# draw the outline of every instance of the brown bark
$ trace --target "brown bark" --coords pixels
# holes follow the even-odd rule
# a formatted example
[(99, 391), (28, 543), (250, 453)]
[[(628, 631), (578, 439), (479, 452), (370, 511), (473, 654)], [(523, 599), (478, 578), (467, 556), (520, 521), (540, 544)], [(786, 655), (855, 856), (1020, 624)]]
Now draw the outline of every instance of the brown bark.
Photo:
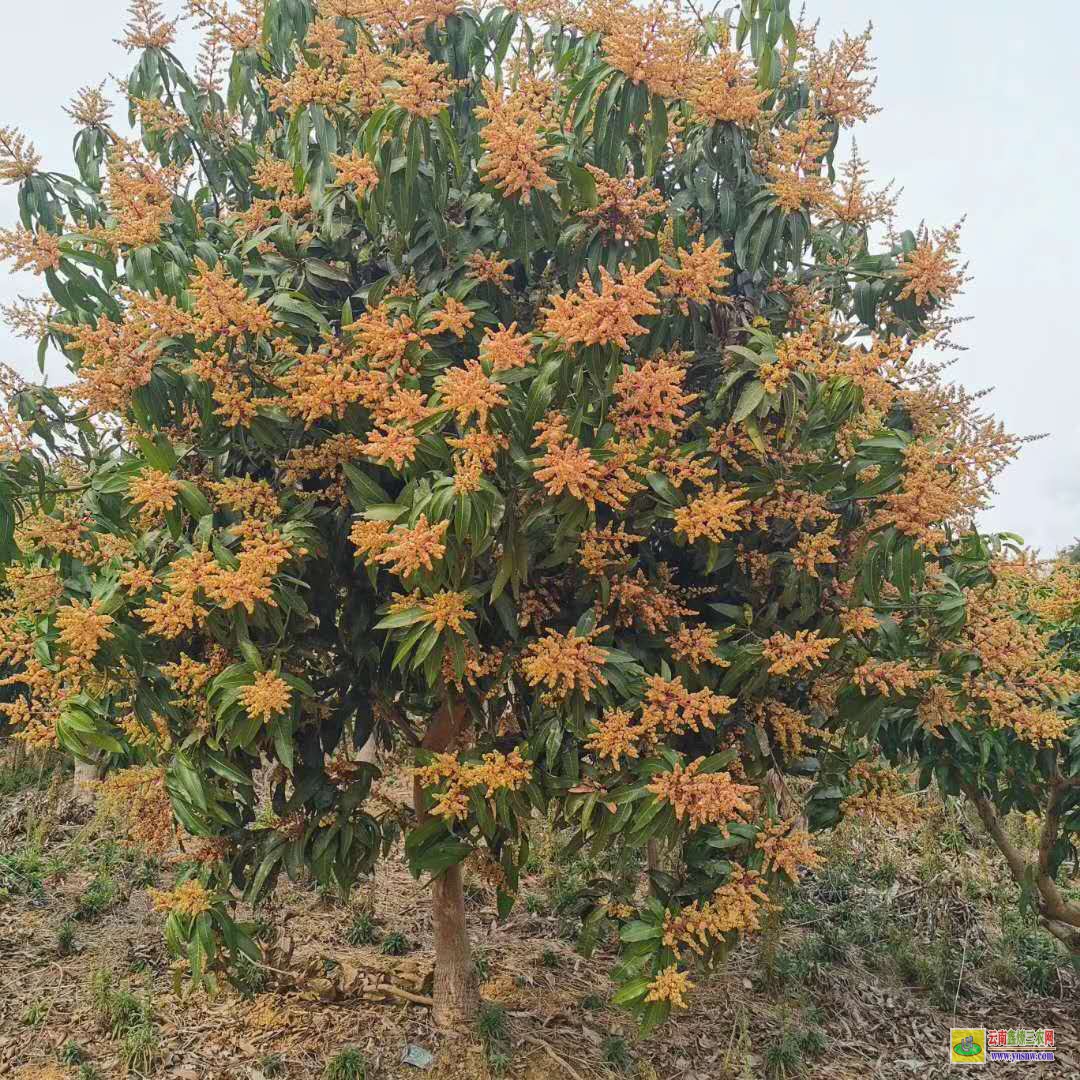
[[(433, 1017), (437, 1026), (444, 1029), (459, 1028), (472, 1022), (479, 1007), (479, 993), (467, 930), (461, 865), (450, 868), (431, 882), (433, 928), (436, 960), (435, 964), (433, 998)], [(466, 710), (458, 703), (450, 700), (435, 716), (421, 744), (426, 749), (436, 752), (447, 752), (455, 746), (466, 723)], [(428, 819), (420, 784), (414, 781), (414, 802), (418, 824)]]
[(1021, 887), (1033, 880), (1037, 890), (1036, 898), (1043, 927), (1066, 946), (1074, 956), (1080, 956), (1080, 906), (1067, 900), (1061, 893), (1050, 872), (1051, 853), (1057, 841), (1060, 828), (1061, 807), (1067, 792), (1076, 782), (1055, 776), (1051, 783), (1051, 790), (1040, 838), (1037, 862), (1031, 863), (1009, 838), (989, 799), (974, 787), (964, 787), (965, 793), (974, 805), (987, 832), (1002, 852), (1014, 879)]

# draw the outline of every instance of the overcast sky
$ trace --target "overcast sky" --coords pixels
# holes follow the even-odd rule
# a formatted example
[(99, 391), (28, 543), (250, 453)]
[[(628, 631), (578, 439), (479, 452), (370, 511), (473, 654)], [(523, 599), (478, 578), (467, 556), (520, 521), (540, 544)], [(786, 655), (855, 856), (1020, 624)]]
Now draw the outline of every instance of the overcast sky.
[[(1016, 531), (1048, 555), (1080, 534), (1080, 373), (1074, 353), (1078, 224), (1075, 195), (1080, 184), (1080, 153), (1075, 108), (1080, 76), (1064, 51), (1048, 44), (1075, 41), (1080, 31), (1080, 5), (1071, 0), (1044, 0), (1037, 17), (1025, 18), (1011, 0), (807, 0), (807, 16), (820, 19), (822, 38), (861, 30), (871, 18), (880, 79), (875, 101), (885, 110), (857, 132), (860, 150), (880, 180), (894, 178), (903, 189), (899, 218), (904, 225), (950, 225), (966, 214), (963, 245), (973, 278), (959, 304), (959, 314), (972, 317), (953, 336), (965, 347), (952, 371), (971, 390), (995, 387), (986, 403), (1014, 433), (1049, 436), (1030, 445), (999, 480), (996, 506), (981, 519), (984, 528)], [(8, 46), (0, 73), (0, 122), (15, 125), (31, 135), (49, 168), (70, 172), (73, 124), (61, 109), (80, 87), (100, 81), (104, 73), (127, 74), (134, 62), (113, 42), (122, 24), (127, 0), (39, 0), (3, 6)], [(0, 357), (29, 376), (36, 371), (34, 347), (0, 327)], [(41, 292), (38, 279), (0, 271), (0, 301)], [(16, 216), (14, 187), (0, 187), (0, 223), (12, 225)]]

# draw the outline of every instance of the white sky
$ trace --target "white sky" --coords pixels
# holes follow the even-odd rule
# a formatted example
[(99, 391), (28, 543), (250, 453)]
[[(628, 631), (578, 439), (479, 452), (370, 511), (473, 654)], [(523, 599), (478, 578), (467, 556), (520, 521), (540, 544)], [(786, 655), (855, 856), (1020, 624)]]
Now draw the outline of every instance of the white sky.
[[(876, 101), (885, 110), (857, 132), (860, 152), (880, 180), (894, 178), (903, 189), (899, 221), (913, 227), (923, 218), (933, 226), (951, 224), (967, 214), (962, 243), (973, 277), (957, 313), (973, 317), (953, 335), (968, 350), (960, 354), (952, 373), (971, 390), (995, 387), (987, 403), (1013, 433), (1049, 436), (1029, 446), (999, 480), (996, 506), (981, 519), (984, 528), (1013, 530), (1048, 555), (1080, 534), (1080, 373), (1072, 349), (1077, 280), (1075, 247), (1080, 239), (1074, 203), (1080, 180), (1080, 151), (1074, 111), (1080, 73), (1049, 41), (1074, 42), (1080, 32), (1080, 5), (1071, 0), (1044, 0), (1039, 19), (1017, 18), (1013, 0), (807, 0), (807, 17), (821, 19), (821, 39), (861, 29), (872, 18), (879, 79)], [(0, 122), (16, 125), (32, 137), (49, 168), (72, 173), (73, 123), (61, 110), (80, 87), (100, 81), (104, 72), (126, 75), (135, 61), (113, 43), (121, 28), (127, 0), (37, 0), (33, 3), (3, 4), (8, 47), (0, 71)], [(35, 349), (0, 325), (0, 357), (30, 377), (36, 375)], [(31, 275), (13, 275), (0, 268), (0, 301), (41, 292), (40, 282)], [(15, 188), (1, 187), (0, 224), (16, 220)]]

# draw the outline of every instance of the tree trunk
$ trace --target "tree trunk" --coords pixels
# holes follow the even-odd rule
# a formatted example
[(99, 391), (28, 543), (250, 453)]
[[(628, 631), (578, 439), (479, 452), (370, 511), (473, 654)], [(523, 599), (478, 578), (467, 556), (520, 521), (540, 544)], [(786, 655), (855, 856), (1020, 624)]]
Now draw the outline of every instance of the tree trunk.
[(374, 732), (359, 750), (357, 757), (357, 761), (372, 764), (377, 764), (377, 744)]
[(104, 764), (99, 760), (84, 761), (78, 758), (74, 758), (74, 775), (73, 782), (76, 792), (86, 794), (91, 790), (94, 783), (101, 780), (104, 774)]
[[(438, 1028), (453, 1029), (471, 1024), (479, 1008), (479, 993), (467, 930), (463, 887), (462, 868), (459, 864), (450, 868), (431, 882), (432, 914), (436, 960), (434, 973), (433, 1018)], [(466, 714), (462, 705), (451, 701), (437, 713), (421, 744), (426, 749), (436, 752), (446, 752), (453, 748), (465, 724)], [(414, 781), (414, 802), (418, 825), (430, 817), (425, 810), (422, 787)]]

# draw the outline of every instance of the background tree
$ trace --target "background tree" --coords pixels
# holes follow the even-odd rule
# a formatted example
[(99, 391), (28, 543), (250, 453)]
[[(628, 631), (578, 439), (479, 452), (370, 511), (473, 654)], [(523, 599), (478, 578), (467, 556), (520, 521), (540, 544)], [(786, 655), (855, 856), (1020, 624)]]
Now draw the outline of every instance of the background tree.
[[(167, 934), (198, 979), (256, 945), (230, 914), (238, 897), (257, 903), (283, 869), (346, 888), (391, 849), (402, 826), (411, 867), (432, 880), (438, 1022), (460, 1021), (475, 1003), (459, 867), (481, 851), (507, 913), (529, 845), (522, 827), (530, 812), (550, 810), (584, 842), (634, 852), (653, 841), (664, 856), (644, 900), (615, 877), (583, 896), (583, 946), (613, 930), (623, 943), (618, 998), (653, 1025), (684, 1004), (696, 955), (718, 956), (759, 923), (780, 886), (817, 860), (786, 774), (814, 775), (844, 752), (842, 687), (893, 671), (896, 622), (1016, 446), (914, 353), (948, 329), (940, 313), (963, 283), (955, 231), (894, 233), (889, 194), (870, 188), (861, 161), (833, 170), (839, 132), (873, 113), (866, 34), (819, 49), (781, 0), (747, 0), (737, 23), (609, 2), (551, 10), (358, 0), (191, 1), (206, 40), (194, 77), (171, 52), (175, 26), (151, 0), (136, 0), (124, 41), (140, 58), (125, 87), (135, 138), (116, 133), (100, 93), (75, 102), (77, 176), (45, 172), (25, 139), (5, 131), (3, 177), (19, 184), (20, 225), (0, 235), (4, 254), (44, 275), (49, 301), (14, 317), (70, 362), (68, 389), (12, 388), (0, 534), (7, 560), (3, 638), (17, 698), (2, 707), (26, 740), (149, 760), (106, 783), (140, 808), (141, 828), (196, 837), (200, 871), (158, 902), (168, 910)], [(377, 770), (354, 754), (375, 733), (416, 747), (415, 811), (370, 796)], [(816, 827), (836, 817), (839, 800), (822, 784), (805, 813)], [(270, 806), (255, 799), (257, 771), (270, 777)], [(870, 230), (890, 225), (886, 249), (871, 251)]]

